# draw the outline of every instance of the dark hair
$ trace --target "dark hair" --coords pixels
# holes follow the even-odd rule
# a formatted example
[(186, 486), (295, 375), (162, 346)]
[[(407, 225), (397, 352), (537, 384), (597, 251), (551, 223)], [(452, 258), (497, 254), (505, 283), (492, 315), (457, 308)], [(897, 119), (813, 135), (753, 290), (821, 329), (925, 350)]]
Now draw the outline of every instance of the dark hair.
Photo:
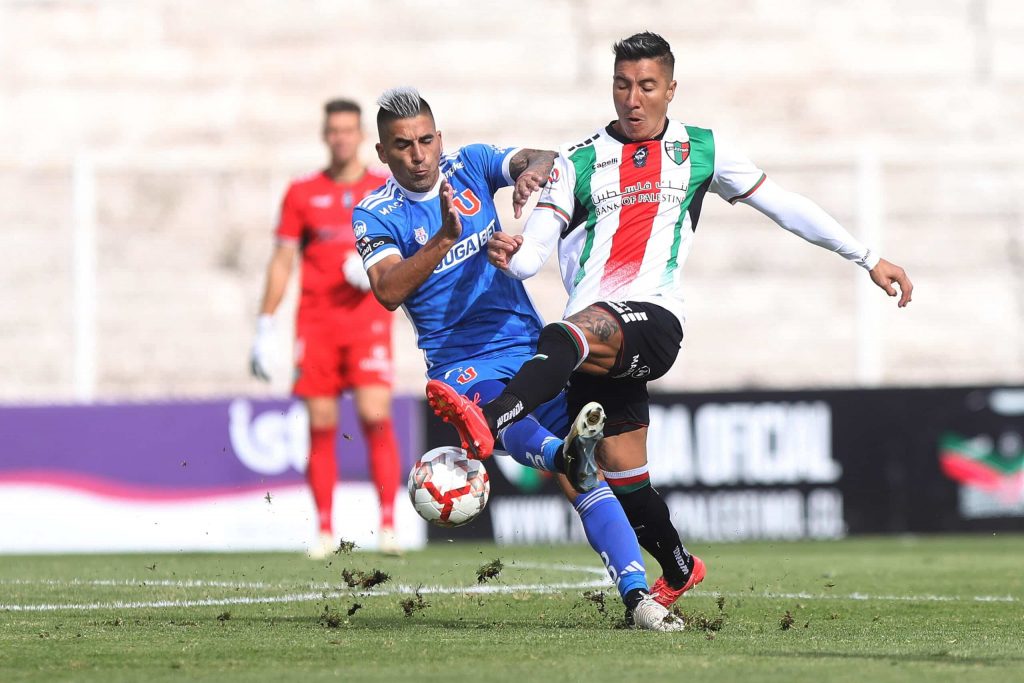
[(384, 126), (393, 121), (401, 119), (412, 118), (422, 114), (428, 115), (433, 119), (431, 107), (415, 88), (407, 86), (390, 89), (381, 94), (377, 101), (380, 108), (377, 113), (376, 122), (380, 134)]
[(338, 113), (354, 113), (361, 118), (361, 108), (357, 103), (351, 100), (342, 98), (328, 100), (324, 105), (324, 113), (325, 117)]
[(675, 60), (669, 44), (662, 36), (649, 31), (645, 31), (621, 40), (614, 44), (613, 49), (615, 56), (615, 65), (622, 61), (636, 61), (647, 58), (662, 61), (668, 68), (670, 75), (674, 72), (674, 64)]

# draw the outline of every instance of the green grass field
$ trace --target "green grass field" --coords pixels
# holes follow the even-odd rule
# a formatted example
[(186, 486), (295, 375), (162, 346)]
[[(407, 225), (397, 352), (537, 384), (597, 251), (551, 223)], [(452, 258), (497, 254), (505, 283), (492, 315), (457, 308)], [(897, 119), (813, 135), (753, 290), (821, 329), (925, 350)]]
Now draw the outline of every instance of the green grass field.
[[(621, 606), (589, 548), (443, 544), (396, 559), (358, 551), (317, 562), (289, 554), (154, 555), (0, 557), (0, 681), (309, 681), (335, 679), (350, 681), (681, 681), (1001, 681), (1024, 680), (1024, 535), (859, 540), (820, 543), (730, 544), (694, 546), (710, 567), (707, 581), (679, 603), (690, 624), (684, 633), (662, 634), (623, 630)], [(372, 576), (375, 569), (390, 576), (369, 593), (345, 583)], [(503, 566), (498, 576), (480, 584), (481, 569), (498, 558)]]

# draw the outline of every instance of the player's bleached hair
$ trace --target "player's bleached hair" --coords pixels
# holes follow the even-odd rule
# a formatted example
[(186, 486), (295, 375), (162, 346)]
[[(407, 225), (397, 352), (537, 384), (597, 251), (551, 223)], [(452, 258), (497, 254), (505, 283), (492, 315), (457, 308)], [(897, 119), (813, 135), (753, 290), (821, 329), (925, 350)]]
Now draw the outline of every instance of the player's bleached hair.
[(636, 61), (647, 58), (660, 61), (668, 67), (670, 75), (674, 72), (674, 64), (675, 60), (669, 44), (661, 35), (648, 31), (644, 31), (614, 43), (615, 65), (622, 61)]
[(422, 114), (433, 116), (430, 106), (420, 94), (416, 88), (409, 86), (404, 86), (387, 90), (381, 94), (377, 101), (379, 108), (377, 115), (377, 126), (383, 140), (383, 127), (390, 122), (401, 119), (412, 118)]
[(379, 107), (397, 118), (411, 118), (417, 116), (425, 110), (430, 111), (429, 106), (415, 87), (407, 86), (388, 89), (376, 100)]

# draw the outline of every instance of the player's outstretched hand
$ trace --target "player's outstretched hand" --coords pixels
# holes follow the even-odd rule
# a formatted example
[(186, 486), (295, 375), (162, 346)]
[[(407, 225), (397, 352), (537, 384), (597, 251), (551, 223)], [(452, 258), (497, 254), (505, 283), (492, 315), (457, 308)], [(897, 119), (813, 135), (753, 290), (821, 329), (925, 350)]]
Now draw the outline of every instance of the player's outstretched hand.
[(880, 259), (878, 263), (869, 273), (873, 282), (882, 289), (891, 297), (897, 296), (897, 291), (895, 285), (899, 287), (899, 296), (898, 307), (902, 308), (911, 302), (913, 286), (909, 278), (903, 268), (884, 259)]
[(253, 376), (268, 383), (271, 379), (268, 370), (274, 347), (273, 318), (269, 315), (261, 315), (257, 324), (257, 332), (252, 347), (250, 359), (250, 369)]
[(487, 247), (488, 258), (492, 265), (501, 270), (507, 270), (509, 266), (509, 261), (523, 243), (523, 237), (520, 235), (512, 235), (502, 232), (495, 232), (489, 241)]
[(547, 181), (547, 175), (535, 169), (527, 168), (519, 176), (516, 180), (513, 196), (513, 203), (514, 215), (517, 219), (521, 217), (523, 208), (533, 193), (539, 191)]
[(440, 189), (441, 214), (442, 224), (438, 233), (451, 240), (458, 240), (462, 232), (461, 218), (454, 204), (454, 191), (449, 183), (444, 179), (442, 179)]

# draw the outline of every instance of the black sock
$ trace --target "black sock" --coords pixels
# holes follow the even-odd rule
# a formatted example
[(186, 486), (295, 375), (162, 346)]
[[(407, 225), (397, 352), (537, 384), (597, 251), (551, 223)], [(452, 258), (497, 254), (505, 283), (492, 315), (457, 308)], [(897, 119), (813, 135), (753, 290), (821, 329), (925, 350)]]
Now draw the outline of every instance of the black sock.
[(556, 397), (568, 382), (570, 376), (582, 359), (582, 350), (578, 345), (574, 335), (562, 323), (552, 323), (543, 328), (538, 339), (537, 354), (523, 365), (499, 396), (481, 408), (493, 433), (527, 415), (544, 403)]
[(623, 601), (627, 609), (630, 613), (634, 610), (639, 603), (648, 593), (642, 589), (638, 588), (634, 588), (626, 593), (627, 594), (623, 597)]
[(564, 452), (563, 448), (561, 446), (555, 455), (553, 464), (556, 472), (564, 472), (565, 467)]
[(628, 518), (636, 533), (640, 545), (657, 560), (670, 587), (674, 589), (681, 588), (688, 580), (693, 567), (692, 557), (680, 540), (678, 533), (671, 522), (668, 507), (658, 492), (648, 484), (635, 491), (617, 496)]

